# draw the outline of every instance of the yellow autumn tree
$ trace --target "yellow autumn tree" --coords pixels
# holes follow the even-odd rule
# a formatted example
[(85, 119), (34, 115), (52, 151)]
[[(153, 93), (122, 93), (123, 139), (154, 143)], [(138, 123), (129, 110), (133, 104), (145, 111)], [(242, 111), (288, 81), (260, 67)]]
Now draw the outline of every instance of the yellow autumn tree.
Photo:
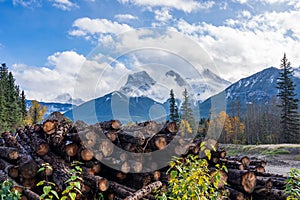
[(40, 104), (35, 100), (34, 100), (30, 102), (32, 104), (28, 111), (27, 115), (23, 122), (24, 125), (33, 125), (39, 123), (43, 118), (47, 110), (47, 107)]

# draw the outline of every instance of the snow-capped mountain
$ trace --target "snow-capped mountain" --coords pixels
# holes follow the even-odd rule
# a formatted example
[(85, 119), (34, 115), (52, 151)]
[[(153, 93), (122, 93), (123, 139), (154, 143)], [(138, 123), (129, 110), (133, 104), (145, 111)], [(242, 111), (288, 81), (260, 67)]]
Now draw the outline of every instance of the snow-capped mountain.
[[(278, 89), (276, 88), (277, 84), (277, 81), (280, 71), (278, 68), (270, 67), (248, 77), (242, 79), (234, 83), (220, 93), (208, 99), (204, 102), (200, 104), (200, 111), (201, 109), (204, 116), (208, 116), (209, 110), (206, 108), (210, 108), (211, 104), (212, 98), (218, 98), (226, 102), (228, 112), (230, 112), (230, 105), (233, 101), (235, 104), (238, 99), (241, 104), (241, 110), (242, 112), (246, 110), (246, 105), (254, 103), (262, 104), (266, 104), (270, 103), (271, 98), (277, 97)], [(299, 68), (295, 70), (293, 81), (296, 86), (295, 89), (295, 93), (297, 94), (296, 98), (300, 99), (300, 70)]]
[(124, 123), (129, 122), (137, 122), (151, 120), (166, 120), (168, 113), (169, 104), (162, 104), (153, 100), (153, 99), (146, 97), (129, 97), (120, 92), (117, 91), (84, 103), (65, 113), (64, 115), (69, 118), (73, 120), (82, 120), (88, 123), (92, 124), (96, 123), (100, 121), (105, 121), (113, 119), (117, 119)]
[(183, 91), (186, 87), (189, 92), (192, 95), (199, 101), (203, 101), (209, 97), (216, 94), (224, 89), (230, 85), (230, 82), (226, 81), (207, 69), (206, 69), (196, 78), (184, 78), (179, 74), (172, 70), (166, 71), (154, 76), (150, 76), (147, 71), (142, 71), (138, 72), (128, 75), (127, 81), (123, 87), (121, 87), (119, 91), (129, 96), (134, 97), (145, 96), (151, 98), (156, 101), (162, 103), (166, 101), (169, 97), (169, 93), (172, 88), (176, 97), (180, 98)]
[(82, 104), (84, 101), (81, 99), (80, 98), (74, 99), (72, 97), (69, 93), (63, 93), (65, 94), (61, 94), (56, 97), (53, 101), (54, 102), (61, 103), (65, 103), (69, 104), (78, 105)]
[[(47, 110), (44, 116), (45, 117), (49, 115), (54, 112), (59, 112), (64, 113), (70, 110), (74, 107), (72, 104), (63, 103), (51, 102), (37, 102), (40, 104), (47, 107)], [(31, 100), (26, 100), (26, 105), (28, 110), (30, 108), (32, 104), (31, 105)]]
[(299, 67), (294, 69), (294, 76), (300, 78), (300, 65)]

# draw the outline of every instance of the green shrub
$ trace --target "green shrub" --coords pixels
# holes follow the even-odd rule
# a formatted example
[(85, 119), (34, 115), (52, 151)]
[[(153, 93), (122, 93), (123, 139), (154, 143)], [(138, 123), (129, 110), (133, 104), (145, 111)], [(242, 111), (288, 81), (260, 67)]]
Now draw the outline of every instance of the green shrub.
[(21, 193), (17, 190), (12, 190), (12, 189), (14, 185), (12, 181), (6, 180), (1, 183), (0, 194), (0, 196), (1, 200), (17, 200), (21, 199)]
[(288, 174), (288, 178), (287, 178), (284, 192), (288, 195), (288, 196), (287, 200), (299, 200), (300, 198), (300, 173), (298, 169), (294, 168), (292, 168)]
[[(161, 191), (161, 193), (157, 198), (161, 200), (173, 199), (192, 200), (196, 199), (207, 200), (217, 200), (222, 198), (222, 193), (218, 190), (218, 186), (220, 182), (221, 173), (219, 169), (211, 175), (208, 166), (208, 161), (205, 159), (200, 159), (198, 156), (190, 155), (185, 158), (175, 158), (170, 164), (170, 168), (168, 171), (170, 178), (168, 185), (167, 191)], [(210, 151), (204, 150), (208, 158), (210, 158)], [(201, 144), (201, 148), (203, 151), (204, 144)], [(221, 167), (226, 171), (227, 169), (225, 167)]]

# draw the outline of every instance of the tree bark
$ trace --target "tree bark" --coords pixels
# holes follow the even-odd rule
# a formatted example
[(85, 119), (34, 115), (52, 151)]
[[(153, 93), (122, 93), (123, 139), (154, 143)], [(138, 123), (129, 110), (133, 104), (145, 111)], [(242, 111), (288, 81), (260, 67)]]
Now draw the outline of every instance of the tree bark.
[(244, 170), (228, 169), (228, 183), (233, 187), (249, 194), (251, 194), (255, 188), (256, 184), (256, 175), (252, 172)]
[(134, 194), (129, 196), (124, 199), (127, 200), (138, 200), (146, 196), (151, 193), (155, 190), (160, 189), (158, 188), (162, 187), (162, 183), (159, 181), (155, 181), (157, 182), (152, 183), (141, 189), (135, 192)]

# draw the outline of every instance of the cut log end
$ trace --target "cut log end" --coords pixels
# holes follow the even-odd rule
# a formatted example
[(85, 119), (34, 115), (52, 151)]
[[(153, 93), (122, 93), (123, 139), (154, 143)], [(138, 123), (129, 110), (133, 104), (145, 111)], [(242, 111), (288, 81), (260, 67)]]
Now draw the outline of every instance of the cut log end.
[(156, 146), (158, 150), (162, 150), (163, 149), (167, 146), (167, 142), (165, 138), (163, 137), (158, 137), (155, 141), (155, 146)]
[(71, 157), (75, 156), (77, 154), (78, 150), (78, 145), (74, 143), (72, 143), (68, 145), (65, 147), (66, 154)]
[(49, 135), (54, 133), (55, 132), (56, 122), (52, 121), (47, 121), (43, 123), (43, 130), (46, 134), (50, 134)]
[(103, 179), (99, 181), (98, 186), (99, 190), (103, 192), (106, 191), (109, 187), (109, 181), (107, 179), (103, 178)]
[(256, 176), (254, 172), (248, 172), (244, 174), (242, 178), (242, 183), (241, 183), (244, 189), (247, 193), (251, 194), (255, 188), (256, 184)]
[(93, 159), (94, 155), (94, 154), (91, 150), (87, 149), (83, 149), (80, 154), (82, 159), (82, 160), (87, 161), (89, 161)]
[(39, 145), (38, 146), (36, 152), (38, 155), (42, 156), (46, 155), (49, 151), (49, 145), (47, 143), (43, 143)]

